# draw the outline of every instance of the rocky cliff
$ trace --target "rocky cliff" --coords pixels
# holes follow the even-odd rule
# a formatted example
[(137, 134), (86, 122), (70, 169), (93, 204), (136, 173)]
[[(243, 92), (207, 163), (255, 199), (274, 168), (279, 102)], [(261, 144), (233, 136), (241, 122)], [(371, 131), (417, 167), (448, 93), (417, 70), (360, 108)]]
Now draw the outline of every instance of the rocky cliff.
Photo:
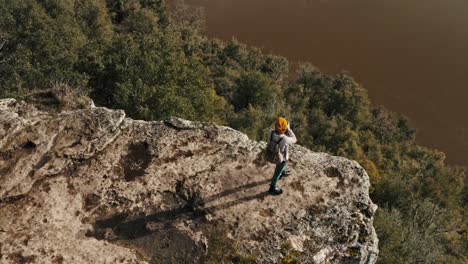
[(354, 161), (321, 153), (315, 153), (298, 145), (291, 147), (291, 159), (287, 166), (293, 174), (279, 182), (286, 192), (279, 196), (271, 196), (266, 192), (274, 166), (263, 161), (262, 152), (266, 143), (249, 140), (247, 136), (228, 127), (173, 118), (163, 122), (145, 122), (126, 118), (123, 111), (94, 107), (53, 113), (39, 110), (34, 106), (11, 99), (2, 99), (0, 103), (0, 263), (310, 263), (375, 263), (378, 254), (377, 239), (373, 226), (373, 215), (376, 209), (368, 195), (369, 177), (360, 165)]

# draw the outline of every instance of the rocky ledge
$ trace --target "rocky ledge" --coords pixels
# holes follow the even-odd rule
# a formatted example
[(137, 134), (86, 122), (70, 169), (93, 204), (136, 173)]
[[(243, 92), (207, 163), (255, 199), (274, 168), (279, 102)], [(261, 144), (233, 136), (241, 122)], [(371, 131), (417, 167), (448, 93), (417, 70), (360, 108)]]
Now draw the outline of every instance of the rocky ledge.
[(279, 182), (286, 192), (279, 196), (270, 196), (266, 191), (275, 166), (264, 162), (262, 154), (266, 142), (251, 141), (246, 135), (227, 127), (175, 118), (160, 122), (145, 122), (126, 118), (123, 111), (96, 107), (53, 113), (39, 110), (31, 105), (11, 99), (2, 99), (0, 103), (0, 263), (375, 263), (378, 254), (377, 239), (373, 225), (373, 215), (377, 207), (369, 198), (369, 178), (365, 171), (357, 162), (323, 153), (315, 153), (298, 145), (291, 147), (291, 159), (287, 166), (293, 174)]

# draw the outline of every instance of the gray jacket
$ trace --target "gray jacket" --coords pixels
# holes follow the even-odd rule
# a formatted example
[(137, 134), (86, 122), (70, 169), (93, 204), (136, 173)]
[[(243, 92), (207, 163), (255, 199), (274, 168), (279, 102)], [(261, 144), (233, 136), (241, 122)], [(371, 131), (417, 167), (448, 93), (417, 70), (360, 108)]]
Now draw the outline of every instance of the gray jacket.
[[(287, 131), (283, 134), (279, 134), (273, 129), (269, 129), (268, 136), (268, 141), (272, 140), (276, 142), (279, 142), (281, 138), (283, 139), (279, 144), (279, 148), (281, 153), (283, 154), (282, 157), (281, 162), (286, 161), (289, 159), (289, 155), (288, 151), (289, 147), (288, 146), (297, 142), (297, 139), (295, 135), (291, 129), (287, 129)], [(273, 137), (272, 135), (273, 132)]]

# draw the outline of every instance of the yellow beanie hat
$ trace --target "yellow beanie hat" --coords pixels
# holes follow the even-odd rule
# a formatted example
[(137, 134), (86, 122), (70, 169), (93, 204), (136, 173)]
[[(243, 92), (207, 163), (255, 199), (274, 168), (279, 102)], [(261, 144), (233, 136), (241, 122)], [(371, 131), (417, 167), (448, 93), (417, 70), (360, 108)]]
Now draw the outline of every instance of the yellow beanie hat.
[(286, 132), (288, 125), (288, 123), (286, 119), (282, 117), (278, 117), (275, 123), (275, 128), (276, 132), (282, 134)]

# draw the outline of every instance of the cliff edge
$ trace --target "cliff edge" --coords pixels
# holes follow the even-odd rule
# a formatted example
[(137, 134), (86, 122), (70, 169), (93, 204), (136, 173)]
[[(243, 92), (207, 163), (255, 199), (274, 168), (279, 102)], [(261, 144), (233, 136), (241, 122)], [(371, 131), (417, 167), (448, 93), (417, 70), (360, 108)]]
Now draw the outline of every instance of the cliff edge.
[(373, 227), (373, 216), (377, 207), (369, 198), (369, 176), (357, 162), (323, 153), (315, 153), (298, 145), (290, 147), (291, 158), (287, 167), (293, 174), (278, 183), (286, 191), (281, 196), (270, 196), (267, 192), (274, 166), (264, 161), (261, 155), (266, 143), (249, 140), (246, 135), (228, 127), (174, 118), (159, 122), (145, 122), (126, 118), (123, 111), (91, 106), (87, 108), (53, 113), (39, 110), (35, 106), (11, 99), (2, 99), (0, 103), (0, 263), (273, 263), (375, 263), (378, 254), (376, 233)]

